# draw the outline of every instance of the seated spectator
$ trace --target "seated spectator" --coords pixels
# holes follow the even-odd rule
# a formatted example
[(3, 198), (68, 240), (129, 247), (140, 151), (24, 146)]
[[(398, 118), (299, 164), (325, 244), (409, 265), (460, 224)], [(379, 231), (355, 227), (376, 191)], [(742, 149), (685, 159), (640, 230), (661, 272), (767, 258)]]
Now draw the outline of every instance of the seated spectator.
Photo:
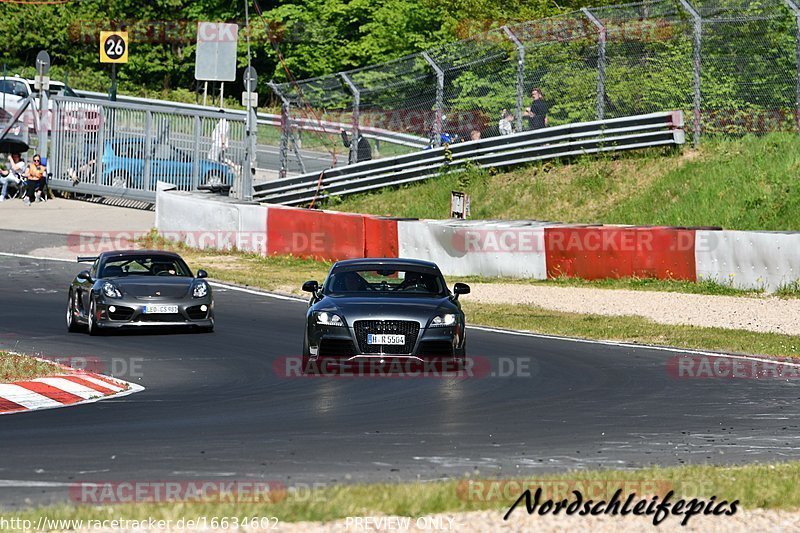
[(475, 129), (470, 132), (470, 140), (474, 141), (482, 139), (481, 138), (481, 133), (479, 130)]
[[(350, 148), (352, 153), (354, 150), (357, 157), (357, 162), (367, 161), (372, 159), (372, 154), (370, 145), (367, 139), (365, 138), (359, 133), (357, 139), (349, 140), (347, 132), (343, 129), (341, 129), (341, 134), (344, 146)], [(351, 147), (352, 143), (355, 143), (354, 147)], [(352, 161), (352, 156), (350, 160)]]
[(25, 171), (24, 175), (28, 181), (27, 194), (25, 201), (26, 205), (30, 205), (34, 201), (38, 202), (43, 201), (42, 196), (42, 191), (44, 187), (46, 178), (46, 169), (42, 164), (39, 154), (35, 154), (31, 163)]
[(24, 172), (25, 164), (19, 153), (14, 153), (8, 156), (8, 168), (0, 170), (0, 185), (2, 185), (2, 189), (0, 191), (0, 202), (6, 199), (9, 183), (18, 188), (22, 180), (21, 175)]
[(500, 135), (510, 135), (514, 133), (513, 126), (513, 115), (505, 109), (503, 109), (499, 123), (499, 129)]

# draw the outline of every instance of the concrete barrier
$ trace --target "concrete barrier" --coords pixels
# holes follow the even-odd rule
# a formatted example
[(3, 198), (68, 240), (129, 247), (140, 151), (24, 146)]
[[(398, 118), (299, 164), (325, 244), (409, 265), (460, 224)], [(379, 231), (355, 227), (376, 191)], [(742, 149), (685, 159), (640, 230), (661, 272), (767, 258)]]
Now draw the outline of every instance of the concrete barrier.
[(330, 260), (364, 257), (405, 257), (433, 261), (448, 275), (545, 279), (564, 275), (592, 279), (635, 276), (685, 280), (710, 279), (739, 288), (753, 288), (773, 291), (800, 279), (800, 233), (729, 231), (662, 227), (584, 226), (532, 221), (399, 220), (365, 215), (242, 203), (218, 196), (158, 190), (156, 206), (156, 228), (170, 238), (198, 248), (232, 248), (264, 254), (286, 254)]

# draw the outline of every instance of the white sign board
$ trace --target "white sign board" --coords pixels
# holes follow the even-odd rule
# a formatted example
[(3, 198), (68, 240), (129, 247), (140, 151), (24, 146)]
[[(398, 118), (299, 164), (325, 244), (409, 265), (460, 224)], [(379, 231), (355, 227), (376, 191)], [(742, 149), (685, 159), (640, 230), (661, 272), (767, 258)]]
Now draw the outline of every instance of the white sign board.
[(195, 79), (202, 81), (236, 81), (236, 68), (238, 33), (238, 24), (203, 22), (198, 22), (195, 71)]

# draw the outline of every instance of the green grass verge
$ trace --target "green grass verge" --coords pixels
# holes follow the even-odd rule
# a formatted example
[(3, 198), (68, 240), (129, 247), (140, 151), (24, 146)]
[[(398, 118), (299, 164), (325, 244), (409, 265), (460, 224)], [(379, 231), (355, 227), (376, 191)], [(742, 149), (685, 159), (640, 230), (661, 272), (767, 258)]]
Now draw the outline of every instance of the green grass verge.
[(718, 328), (660, 324), (639, 316), (613, 316), (559, 312), (528, 305), (483, 304), (470, 302), (467, 297), (461, 302), (469, 323), (512, 329), (520, 329), (540, 333), (591, 339), (614, 340), (636, 343), (728, 352), (793, 357), (797, 357), (800, 349), (800, 336), (756, 332)]
[[(63, 504), (6, 512), (6, 518), (14, 516), (35, 521), (43, 515), (51, 519), (70, 519), (99, 520), (122, 517), (129, 520), (168, 519), (221, 516), (232, 517), (273, 516), (282, 521), (326, 521), (352, 516), (377, 515), (421, 516), (439, 513), (491, 509), (498, 509), (498, 524), (504, 512), (521, 492), (511, 489), (506, 497), (483, 497), (487, 493), (466, 492), (470, 482), (467, 478), (460, 480), (426, 483), (339, 485), (308, 491), (290, 491), (268, 503), (144, 503), (96, 506)], [(663, 468), (659, 467), (628, 471), (584, 471), (542, 475), (535, 478), (517, 478), (534, 491), (537, 485), (547, 487), (559, 480), (578, 485), (583, 481), (606, 481), (608, 486), (616, 486), (614, 482), (637, 488), (632, 482), (642, 482), (643, 487), (658, 483), (656, 493), (672, 489), (677, 497), (695, 497), (708, 499), (713, 495), (719, 500), (739, 500), (744, 508), (797, 509), (800, 505), (800, 493), (797, 489), (797, 481), (800, 477), (800, 462), (732, 467), (694, 466)], [(487, 480), (477, 480), (484, 488)]]
[(800, 168), (800, 138), (795, 134), (775, 133), (759, 137), (749, 136), (734, 140), (705, 139), (698, 150), (653, 149), (614, 155), (587, 156), (569, 162), (546, 162), (499, 173), (479, 170), (447, 175), (418, 184), (348, 198), (334, 202), (336, 208), (346, 211), (419, 218), (446, 218), (449, 214), (450, 190), (461, 190), (470, 193), (472, 200), (472, 217), (478, 219), (529, 219), (584, 223), (696, 226), (719, 226), (729, 229), (754, 230), (800, 230), (800, 189), (796, 177)]
[(18, 381), (27, 380), (63, 372), (63, 370), (59, 365), (30, 357), (24, 355), (14, 354), (4, 351), (0, 351), (0, 383), (8, 383)]

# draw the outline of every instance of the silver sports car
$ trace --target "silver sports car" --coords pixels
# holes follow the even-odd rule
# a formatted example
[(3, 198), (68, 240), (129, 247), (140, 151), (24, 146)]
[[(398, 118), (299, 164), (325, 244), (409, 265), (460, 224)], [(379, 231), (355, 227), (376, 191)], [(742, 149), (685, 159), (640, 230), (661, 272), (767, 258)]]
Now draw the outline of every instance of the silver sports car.
[(430, 262), (407, 259), (357, 259), (336, 262), (332, 267), (322, 287), (315, 281), (306, 282), (302, 289), (312, 294), (307, 313), (303, 350), (303, 371), (314, 374), (322, 368), (370, 364), (419, 363), (440, 362), (453, 367), (463, 366), (466, 357), (465, 318), (458, 300), (459, 295), (470, 293), (469, 285), (456, 282), (451, 293), (437, 265)]
[(196, 278), (179, 254), (163, 251), (141, 250), (105, 252), (96, 257), (79, 257), (78, 262), (92, 262), (92, 268), (79, 272), (70, 285), (66, 313), (66, 323), (69, 331), (74, 332), (86, 328), (91, 335), (95, 335), (108, 328), (174, 326), (187, 326), (210, 332), (214, 327), (214, 304), (211, 286), (205, 279), (208, 273), (198, 269)]

